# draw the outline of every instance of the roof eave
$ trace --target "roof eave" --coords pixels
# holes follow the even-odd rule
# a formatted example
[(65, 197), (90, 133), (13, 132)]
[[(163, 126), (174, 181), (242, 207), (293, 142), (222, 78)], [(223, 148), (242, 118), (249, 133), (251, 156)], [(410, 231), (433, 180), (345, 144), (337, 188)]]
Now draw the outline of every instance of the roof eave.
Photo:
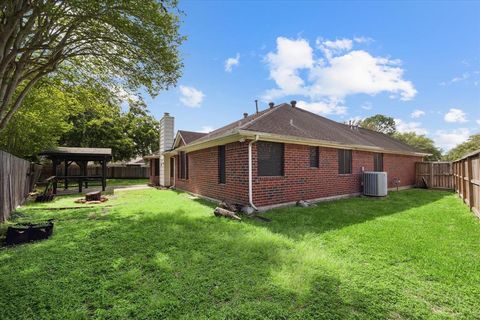
[(239, 130), (239, 134), (247, 139), (254, 139), (258, 136), (260, 140), (275, 142), (286, 142), (294, 144), (300, 144), (333, 148), (357, 150), (362, 151), (377, 152), (406, 155), (420, 156), (423, 157), (431, 154), (426, 153), (416, 152), (412, 152), (396, 150), (391, 150), (383, 148), (370, 146), (350, 144), (346, 144), (336, 143), (331, 141), (314, 139), (296, 137), (296, 136), (281, 135), (247, 130)]
[(323, 140), (303, 138), (293, 136), (273, 134), (269, 133), (247, 130), (237, 129), (220, 136), (195, 143), (196, 142), (171, 150), (166, 151), (162, 154), (171, 156), (177, 154), (182, 151), (186, 152), (190, 152), (228, 143), (239, 141), (243, 139), (247, 140), (258, 139), (266, 141), (287, 143), (308, 145), (326, 147), (344, 149), (349, 149), (363, 151), (388, 153), (390, 154), (409, 155), (422, 157), (432, 155), (428, 153), (393, 150), (378, 147), (350, 144), (344, 144)]

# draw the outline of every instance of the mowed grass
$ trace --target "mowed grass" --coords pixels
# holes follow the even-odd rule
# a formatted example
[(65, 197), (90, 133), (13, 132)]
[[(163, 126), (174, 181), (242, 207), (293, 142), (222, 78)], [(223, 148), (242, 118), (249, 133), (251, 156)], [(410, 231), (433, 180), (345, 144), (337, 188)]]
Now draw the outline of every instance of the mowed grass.
[[(274, 210), (265, 215), (273, 220), (269, 223), (246, 219), (241, 222), (213, 217), (211, 204), (191, 197), (187, 194), (168, 190), (149, 189), (118, 192), (107, 204), (94, 209), (80, 209), (53, 211), (32, 210), (32, 206), (23, 207), (16, 216), (18, 221), (56, 219), (54, 236), (49, 240), (0, 250), (0, 319), (300, 319), (370, 319), (453, 318), (480, 319), (480, 223), (453, 193), (419, 190), (393, 192), (385, 199), (357, 198), (320, 204), (312, 208), (291, 208)], [(52, 206), (68, 205), (74, 198), (60, 198)]]

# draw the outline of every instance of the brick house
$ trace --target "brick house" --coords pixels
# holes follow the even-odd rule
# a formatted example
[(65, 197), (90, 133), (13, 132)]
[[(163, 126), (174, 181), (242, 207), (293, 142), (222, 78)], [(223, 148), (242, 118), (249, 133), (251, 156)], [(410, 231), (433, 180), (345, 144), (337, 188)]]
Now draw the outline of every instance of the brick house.
[(362, 190), (362, 171), (387, 171), (389, 189), (393, 188), (395, 179), (400, 179), (400, 187), (405, 188), (415, 185), (415, 162), (421, 161), (425, 154), (384, 134), (369, 130), (336, 122), (296, 107), (296, 102), (275, 106), (271, 102), (269, 108), (252, 115), (244, 114), (243, 118), (207, 134), (180, 130), (173, 136), (173, 117), (166, 113), (161, 120), (160, 155), (147, 157), (151, 162), (150, 183), (171, 186), (208, 198), (246, 205), (262, 209), (294, 203), (299, 200), (317, 200), (359, 195)]

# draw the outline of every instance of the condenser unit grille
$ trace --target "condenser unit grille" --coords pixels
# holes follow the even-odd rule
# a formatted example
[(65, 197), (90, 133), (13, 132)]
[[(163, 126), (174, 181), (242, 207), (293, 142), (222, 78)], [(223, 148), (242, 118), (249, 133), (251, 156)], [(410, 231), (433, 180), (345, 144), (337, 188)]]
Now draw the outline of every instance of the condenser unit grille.
[(387, 195), (387, 172), (363, 172), (363, 194), (369, 196), (377, 196), (379, 197)]

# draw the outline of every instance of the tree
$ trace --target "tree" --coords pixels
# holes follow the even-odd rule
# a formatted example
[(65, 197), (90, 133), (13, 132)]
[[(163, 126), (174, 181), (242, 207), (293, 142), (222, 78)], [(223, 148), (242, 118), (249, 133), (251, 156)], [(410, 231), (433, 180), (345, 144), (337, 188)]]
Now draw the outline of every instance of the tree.
[(474, 134), (469, 137), (468, 140), (458, 145), (454, 148), (452, 149), (446, 154), (445, 159), (451, 161), (456, 160), (470, 153), (480, 149), (480, 134)]
[(436, 161), (441, 159), (442, 153), (441, 149), (437, 148), (434, 143), (432, 139), (429, 138), (424, 135), (418, 135), (414, 132), (410, 132), (402, 133), (397, 132), (393, 134), (394, 138), (399, 140), (423, 152), (433, 154), (424, 159), (431, 161)]
[(24, 101), (24, 106), (14, 116), (0, 136), (0, 148), (20, 157), (29, 158), (33, 155), (43, 150), (52, 148), (58, 145), (58, 141), (60, 136), (71, 129), (71, 124), (65, 121), (66, 117), (70, 114), (74, 114), (80, 112), (83, 108), (80, 103), (65, 85), (55, 79), (46, 78), (41, 80), (38, 86), (31, 91)]
[(132, 139), (134, 146), (134, 155), (140, 155), (144, 156), (158, 151), (159, 147), (159, 122), (155, 118), (151, 116), (144, 102), (142, 101), (132, 101), (130, 104), (128, 113), (125, 115), (128, 128), (128, 135)]
[(160, 90), (175, 84), (180, 75), (181, 64), (178, 49), (184, 38), (179, 35), (179, 13), (176, 0), (134, 0), (112, 1), (90, 0), (11, 0), (0, 2), (0, 130), (5, 129), (8, 123), (20, 108), (27, 95), (38, 82), (47, 75), (58, 72), (61, 66), (65, 67), (62, 72), (75, 72), (102, 83), (106, 86), (116, 83), (134, 91), (141, 87), (145, 87), (149, 94), (154, 95)]
[[(68, 82), (56, 77), (49, 76), (41, 80), (26, 98), (23, 107), (13, 117), (0, 137), (0, 148), (21, 157), (28, 158), (41, 151), (58, 146), (103, 147), (111, 148), (115, 160), (126, 160), (138, 155), (145, 155), (158, 150), (158, 122), (150, 114), (144, 102), (139, 98), (123, 100), (119, 96), (117, 90), (100, 86), (95, 81), (78, 81)], [(122, 107), (128, 108), (127, 112), (122, 112)]]
[(380, 132), (385, 134), (392, 135), (396, 130), (395, 120), (391, 117), (386, 116), (384, 115), (378, 114), (373, 116), (372, 116), (360, 121), (358, 126), (368, 129)]

